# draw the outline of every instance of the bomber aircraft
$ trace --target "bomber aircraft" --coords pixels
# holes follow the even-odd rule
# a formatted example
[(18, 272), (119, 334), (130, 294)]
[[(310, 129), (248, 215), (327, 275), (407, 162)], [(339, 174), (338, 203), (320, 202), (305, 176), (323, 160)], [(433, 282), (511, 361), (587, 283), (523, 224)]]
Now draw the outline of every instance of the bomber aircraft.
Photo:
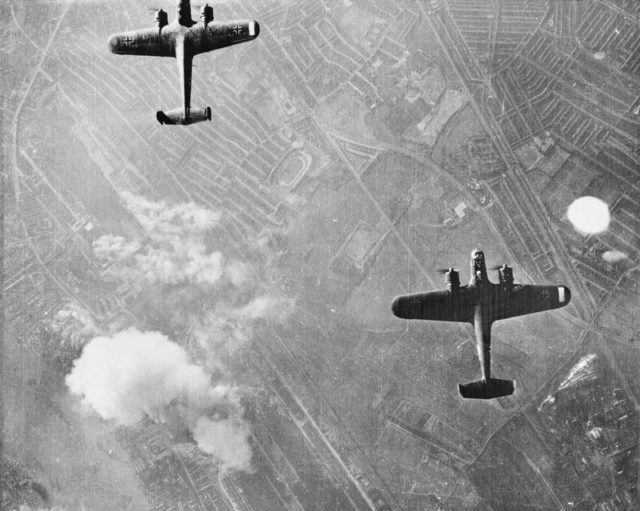
[(177, 61), (183, 97), (183, 107), (165, 112), (157, 111), (157, 120), (162, 124), (175, 124), (186, 125), (211, 119), (211, 107), (191, 108), (192, 59), (195, 55), (252, 40), (258, 37), (260, 30), (259, 22), (252, 20), (214, 21), (214, 12), (212, 7), (206, 4), (201, 7), (200, 22), (192, 20), (190, 0), (179, 0), (177, 4), (177, 18), (169, 25), (167, 13), (161, 8), (156, 12), (155, 27), (114, 34), (109, 38), (108, 45), (111, 52), (122, 55), (135, 55), (169, 57), (175, 57)]
[(488, 399), (511, 395), (515, 388), (515, 381), (492, 378), (490, 370), (491, 328), (494, 321), (505, 319), (526, 314), (564, 307), (569, 303), (571, 296), (570, 290), (566, 286), (526, 285), (514, 283), (512, 268), (505, 264), (499, 267), (491, 268), (499, 271), (499, 283), (495, 284), (489, 281), (483, 252), (477, 249), (471, 253), (471, 277), (468, 284), (461, 286), (458, 272), (454, 269), (442, 270), (446, 275), (446, 290), (398, 296), (393, 300), (392, 309), (395, 316), (406, 319), (465, 322), (473, 324), (475, 333), (482, 378), (477, 381), (465, 384), (458, 384), (459, 392), (463, 398)]

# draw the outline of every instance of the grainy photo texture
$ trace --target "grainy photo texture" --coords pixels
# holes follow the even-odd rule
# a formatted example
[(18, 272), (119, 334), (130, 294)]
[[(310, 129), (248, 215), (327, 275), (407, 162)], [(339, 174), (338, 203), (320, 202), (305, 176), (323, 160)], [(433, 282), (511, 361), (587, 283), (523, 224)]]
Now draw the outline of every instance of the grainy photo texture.
[(640, 2), (633, 0), (218, 0), (3, 0), (1, 21), (0, 386), (0, 511), (514, 511), (527, 510), (604, 511), (640, 510)]

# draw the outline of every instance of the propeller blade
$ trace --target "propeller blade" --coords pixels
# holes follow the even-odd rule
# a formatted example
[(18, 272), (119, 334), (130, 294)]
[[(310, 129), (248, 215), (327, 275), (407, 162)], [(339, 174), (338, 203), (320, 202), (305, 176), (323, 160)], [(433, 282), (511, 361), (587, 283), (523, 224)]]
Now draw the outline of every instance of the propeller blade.
[[(175, 7), (175, 2), (159, 0), (159, 5), (155, 6), (151, 5), (147, 5), (144, 9), (151, 11), (156, 11), (162, 9), (166, 11), (171, 9)], [(204, 2), (198, 3), (191, 2), (190, 5), (193, 9), (198, 9), (205, 5), (211, 5), (211, 3)]]
[(504, 267), (508, 265), (505, 263), (503, 264), (495, 265), (487, 268), (487, 270), (492, 271), (496, 271), (504, 268)]
[(440, 274), (445, 274), (451, 271), (460, 271), (454, 268), (444, 268), (442, 269), (436, 269), (436, 272)]

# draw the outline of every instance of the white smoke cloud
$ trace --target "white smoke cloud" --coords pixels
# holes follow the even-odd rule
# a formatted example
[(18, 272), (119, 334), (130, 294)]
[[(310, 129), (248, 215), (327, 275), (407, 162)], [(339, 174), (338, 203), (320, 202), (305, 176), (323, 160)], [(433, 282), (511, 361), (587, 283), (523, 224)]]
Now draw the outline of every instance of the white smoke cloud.
[(84, 403), (90, 404), (104, 419), (115, 419), (119, 424), (131, 425), (143, 419), (146, 413), (156, 415), (176, 398), (200, 408), (211, 400), (209, 380), (201, 368), (190, 363), (184, 350), (158, 332), (140, 332), (134, 328), (117, 333), (112, 337), (96, 337), (84, 347), (81, 357), (75, 361), (74, 366), (66, 381), (72, 393), (83, 396)]
[(97, 336), (87, 344), (67, 379), (67, 386), (102, 417), (123, 424), (133, 424), (148, 416), (155, 420), (171, 424), (178, 420), (189, 428), (200, 449), (217, 457), (225, 469), (251, 470), (250, 424), (244, 420), (239, 390), (234, 387), (212, 385), (209, 372), (230, 376), (239, 350), (256, 337), (256, 326), (263, 320), (284, 321), (293, 310), (293, 301), (281, 295), (278, 287), (270, 283), (278, 279), (273, 274), (265, 278), (266, 272), (277, 272), (273, 263), (277, 253), (269, 242), (275, 237), (266, 232), (259, 240), (248, 240), (244, 263), (235, 254), (227, 258), (220, 248), (220, 213), (190, 203), (172, 205), (162, 201), (155, 202), (130, 194), (123, 194), (129, 209), (146, 232), (145, 240), (128, 240), (121, 236), (105, 235), (94, 242), (94, 252), (115, 279), (136, 283), (143, 291), (140, 295), (142, 316), (175, 331), (187, 332), (202, 350), (205, 368), (192, 363), (184, 350), (161, 333), (129, 329), (110, 336)]
[(164, 201), (152, 201), (125, 191), (122, 195), (125, 199), (128, 207), (144, 228), (152, 235), (166, 236), (171, 234), (178, 235), (199, 235), (207, 232), (217, 225), (220, 219), (220, 213), (197, 205), (193, 203), (182, 203), (171, 206)]
[[(154, 202), (132, 194), (124, 193), (123, 195), (131, 212), (147, 232), (148, 238), (144, 242), (128, 241), (121, 236), (103, 235), (94, 242), (93, 249), (97, 258), (108, 264), (113, 275), (122, 280), (135, 280), (143, 283), (173, 285), (188, 283), (193, 284), (211, 285), (217, 283), (224, 274), (224, 258), (221, 252), (208, 247), (207, 238), (213, 229), (219, 225), (220, 213), (189, 203), (170, 205), (163, 201)], [(242, 278), (242, 270), (235, 261), (228, 271), (231, 277), (237, 281)]]
[(629, 257), (625, 253), (615, 250), (607, 250), (602, 255), (603, 260), (608, 263), (613, 264), (626, 260)]
[(240, 288), (246, 283), (250, 281), (251, 274), (249, 266), (242, 262), (233, 260), (228, 263), (225, 268), (225, 275), (234, 286)]
[(249, 442), (250, 430), (248, 423), (237, 418), (231, 418), (219, 420), (215, 420), (202, 416), (197, 421), (193, 432), (193, 436), (199, 447), (204, 451), (226, 461), (222, 467), (231, 470), (246, 470), (251, 466), (252, 450)]
[(100, 334), (100, 329), (91, 314), (85, 309), (75, 303), (71, 303), (66, 304), (65, 308), (58, 311), (53, 317), (51, 321), (51, 326), (61, 334), (62, 339), (71, 343), (75, 347), (79, 347), (83, 345), (86, 340)]
[(212, 385), (210, 376), (199, 366), (192, 363), (184, 349), (159, 332), (143, 332), (132, 328), (108, 337), (97, 337), (88, 343), (66, 379), (67, 384), (72, 393), (82, 397), (83, 403), (90, 406), (104, 419), (113, 420), (123, 425), (132, 425), (148, 416), (161, 423), (168, 416), (178, 415), (180, 419), (194, 434), (195, 440), (202, 449), (219, 459), (223, 467), (250, 471), (251, 447), (249, 443), (250, 427), (242, 417), (243, 410), (239, 400), (238, 389), (223, 385)]
[(235, 310), (233, 314), (240, 318), (257, 319), (283, 319), (291, 312), (293, 305), (292, 300), (285, 300), (278, 297), (263, 295), (255, 298), (245, 305)]
[(295, 305), (293, 300), (271, 295), (261, 295), (254, 298), (244, 305), (234, 307), (224, 304), (219, 304), (214, 310), (202, 315), (194, 324), (192, 335), (199, 345), (209, 356), (207, 363), (209, 368), (224, 372), (226, 368), (225, 360), (231, 358), (254, 337), (254, 328), (256, 321), (263, 320), (285, 321), (293, 311)]
[(93, 249), (96, 256), (101, 259), (113, 259), (113, 262), (121, 262), (126, 261), (133, 257), (141, 248), (140, 243), (126, 241), (122, 236), (110, 235), (104, 235), (93, 242)]

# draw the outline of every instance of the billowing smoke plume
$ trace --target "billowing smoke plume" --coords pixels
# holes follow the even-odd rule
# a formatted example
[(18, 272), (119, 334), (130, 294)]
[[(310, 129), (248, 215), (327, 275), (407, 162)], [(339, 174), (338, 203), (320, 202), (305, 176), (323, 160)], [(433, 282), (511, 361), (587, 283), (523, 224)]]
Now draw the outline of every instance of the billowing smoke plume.
[[(213, 284), (219, 281), (224, 272), (224, 258), (220, 251), (211, 249), (206, 237), (218, 224), (220, 217), (219, 213), (203, 208), (191, 203), (170, 206), (163, 201), (153, 202), (131, 194), (123, 194), (131, 211), (148, 234), (148, 239), (143, 242), (125, 240), (122, 236), (108, 235), (101, 236), (94, 243), (94, 253), (100, 259), (110, 264), (111, 271), (116, 278), (150, 284), (156, 283), (174, 285), (186, 283)], [(229, 271), (235, 275), (238, 270), (233, 266)]]
[(250, 470), (251, 448), (249, 443), (250, 427), (242, 417), (243, 411), (236, 389), (223, 385), (212, 385), (210, 376), (199, 366), (192, 363), (184, 349), (159, 332), (142, 332), (132, 328), (108, 337), (96, 337), (87, 344), (66, 380), (72, 393), (81, 396), (85, 404), (90, 405), (103, 419), (112, 419), (123, 425), (132, 425), (148, 416), (159, 422), (177, 419), (192, 432), (195, 440), (202, 449), (218, 458), (224, 468)]
[(96, 324), (94, 319), (88, 311), (75, 303), (70, 302), (62, 309), (57, 312), (51, 320), (50, 325), (59, 332), (61, 337), (67, 342), (69, 342), (75, 347), (81, 347), (89, 338), (94, 337), (100, 333), (100, 329)]
[(207, 361), (209, 368), (225, 372), (225, 360), (233, 357), (237, 351), (253, 338), (255, 321), (261, 319), (284, 321), (293, 310), (293, 300), (271, 295), (261, 295), (241, 306), (233, 307), (226, 304), (218, 304), (214, 310), (202, 315), (196, 320), (192, 334), (194, 338), (203, 350), (210, 355)]
[(225, 469), (249, 470), (251, 461), (250, 424), (244, 419), (239, 390), (236, 386), (212, 383), (211, 372), (218, 380), (233, 381), (233, 366), (238, 358), (238, 350), (256, 337), (256, 326), (261, 320), (284, 321), (293, 309), (293, 301), (282, 296), (278, 286), (274, 286), (275, 257), (268, 247), (269, 235), (247, 243), (245, 254), (231, 253), (225, 247), (220, 213), (190, 203), (171, 205), (163, 201), (155, 202), (130, 194), (123, 194), (129, 209), (146, 233), (145, 239), (129, 240), (121, 236), (105, 235), (94, 242), (94, 254), (106, 264), (109, 274), (116, 280), (135, 284), (141, 290), (134, 311), (148, 323), (179, 336), (189, 335), (202, 352), (201, 366), (190, 361), (185, 350), (162, 333), (143, 331), (134, 328), (107, 335), (98, 333), (85, 347), (67, 378), (68, 387), (104, 418), (114, 420), (121, 424), (134, 424), (147, 415), (154, 420), (188, 427), (200, 449), (217, 457)]
[(194, 440), (203, 451), (215, 456), (223, 461), (223, 469), (230, 469), (247, 471), (251, 467), (252, 451), (248, 439), (250, 435), (250, 428), (247, 422), (237, 417), (226, 418), (218, 420), (209, 418), (205, 416), (200, 416), (197, 421), (193, 433)]
[(164, 201), (150, 201), (140, 196), (138, 196), (124, 191), (123, 196), (127, 202), (127, 206), (144, 228), (152, 235), (163, 237), (169, 234), (180, 235), (191, 234), (195, 236), (199, 236), (208, 231), (220, 221), (220, 213), (197, 205), (193, 203), (182, 203), (170, 206)]
[(136, 423), (147, 416), (156, 421), (188, 428), (200, 449), (217, 457), (226, 469), (247, 470), (251, 468), (250, 424), (244, 419), (239, 390), (233, 386), (213, 384), (210, 372), (218, 378), (232, 379), (238, 350), (255, 337), (256, 323), (262, 320), (283, 321), (293, 309), (292, 301), (283, 297), (279, 289), (268, 282), (273, 281), (272, 259), (268, 246), (268, 235), (249, 243), (245, 254), (224, 254), (220, 213), (190, 203), (171, 205), (163, 201), (155, 202), (130, 194), (123, 194), (129, 209), (146, 233), (145, 239), (129, 240), (121, 236), (105, 235), (95, 241), (94, 254), (105, 263), (112, 278), (133, 283), (141, 290), (136, 308), (148, 324), (162, 325), (164, 330), (190, 336), (201, 349), (203, 366), (193, 363), (183, 348), (161, 333), (130, 329), (108, 335), (97, 333), (84, 349), (67, 378), (67, 385), (101, 416), (124, 425)]
[[(122, 281), (135, 282), (143, 288), (151, 286), (164, 286), (146, 295), (155, 310), (162, 309), (163, 318), (171, 323), (196, 324), (196, 335), (202, 338), (202, 329), (211, 329), (210, 336), (217, 338), (228, 337), (227, 341), (244, 342), (253, 335), (252, 323), (260, 319), (284, 320), (292, 309), (291, 301), (283, 297), (278, 289), (267, 285), (260, 276), (266, 267), (273, 266), (268, 243), (268, 234), (251, 242), (253, 252), (259, 254), (258, 261), (250, 265), (236, 257), (224, 257), (216, 234), (221, 217), (220, 213), (192, 204), (169, 205), (163, 201), (153, 202), (132, 194), (123, 194), (132, 213), (147, 233), (145, 241), (129, 241), (120, 236), (104, 235), (94, 242), (94, 254), (107, 263), (112, 276)], [(194, 311), (198, 307), (202, 312), (194, 317)]]
[(225, 275), (229, 280), (234, 287), (240, 288), (249, 281), (250, 277), (250, 270), (248, 266), (244, 263), (237, 261), (230, 261), (225, 268)]

